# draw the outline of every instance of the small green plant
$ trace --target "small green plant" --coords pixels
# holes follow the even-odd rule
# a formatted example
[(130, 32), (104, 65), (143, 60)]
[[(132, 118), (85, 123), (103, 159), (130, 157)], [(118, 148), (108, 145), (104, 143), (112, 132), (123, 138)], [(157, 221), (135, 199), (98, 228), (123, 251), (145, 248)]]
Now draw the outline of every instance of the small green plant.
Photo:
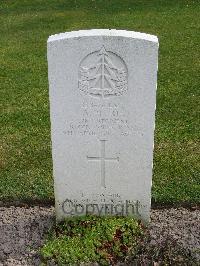
[(71, 218), (55, 226), (51, 232), (45, 244), (41, 249), (41, 254), (43, 262), (46, 263), (49, 261), (57, 263), (59, 265), (74, 265), (83, 262), (87, 263), (90, 262), (98, 262), (102, 265), (112, 265), (119, 261), (124, 262), (132, 254), (138, 250), (138, 245), (142, 240), (144, 235), (143, 231), (143, 227), (141, 223), (130, 217), (108, 217), (84, 216), (83, 217)]

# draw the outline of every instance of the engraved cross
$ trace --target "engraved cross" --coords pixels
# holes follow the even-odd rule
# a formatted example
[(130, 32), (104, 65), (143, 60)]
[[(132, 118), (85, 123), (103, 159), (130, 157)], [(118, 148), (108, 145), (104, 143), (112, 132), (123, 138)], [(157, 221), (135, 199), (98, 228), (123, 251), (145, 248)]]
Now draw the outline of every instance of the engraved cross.
[(101, 146), (101, 155), (100, 157), (94, 156), (90, 157), (92, 156), (87, 156), (88, 161), (100, 161), (101, 163), (101, 186), (105, 188), (106, 187), (105, 180), (105, 162), (108, 161), (118, 161), (119, 163), (119, 157), (113, 157), (115, 158), (107, 157), (106, 158), (105, 144), (106, 140), (100, 140)]

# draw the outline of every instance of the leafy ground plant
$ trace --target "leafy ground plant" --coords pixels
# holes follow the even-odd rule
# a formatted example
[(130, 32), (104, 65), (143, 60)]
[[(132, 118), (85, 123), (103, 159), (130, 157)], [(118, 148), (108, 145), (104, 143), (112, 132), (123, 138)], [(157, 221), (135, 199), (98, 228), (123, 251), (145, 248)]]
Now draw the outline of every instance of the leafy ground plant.
[(50, 234), (46, 244), (40, 249), (44, 264), (49, 261), (57, 263), (59, 265), (74, 265), (83, 262), (87, 263), (90, 262), (98, 262), (102, 265), (113, 265), (117, 262), (124, 261), (132, 254), (136, 253), (139, 245), (143, 238), (143, 227), (141, 223), (130, 217), (108, 217), (86, 216), (87, 217), (71, 218), (66, 220), (60, 224), (57, 225)]
[(49, 234), (45, 244), (41, 249), (42, 265), (95, 265), (92, 263), (97, 263), (97, 265), (121, 265), (118, 263), (126, 263), (126, 265), (160, 266), (175, 265), (198, 265), (196, 260), (189, 250), (187, 250), (180, 245), (172, 236), (168, 236), (165, 238), (152, 239), (150, 232), (147, 227), (140, 222), (130, 217), (112, 217), (84, 216), (82, 217), (70, 218), (59, 224), (57, 224)]

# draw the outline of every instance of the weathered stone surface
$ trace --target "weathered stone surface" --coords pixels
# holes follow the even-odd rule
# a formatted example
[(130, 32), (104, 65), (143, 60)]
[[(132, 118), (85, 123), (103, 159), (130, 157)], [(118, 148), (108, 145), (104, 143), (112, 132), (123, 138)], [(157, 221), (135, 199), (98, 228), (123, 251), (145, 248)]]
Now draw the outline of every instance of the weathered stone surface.
[(68, 215), (78, 215), (87, 213), (129, 215), (136, 215), (147, 221), (149, 220), (151, 191), (153, 147), (156, 94), (158, 41), (156, 36), (133, 32), (117, 30), (91, 30), (85, 31), (72, 32), (50, 36), (48, 40), (48, 62), (50, 98), (53, 164), (55, 183), (56, 213), (59, 220)]

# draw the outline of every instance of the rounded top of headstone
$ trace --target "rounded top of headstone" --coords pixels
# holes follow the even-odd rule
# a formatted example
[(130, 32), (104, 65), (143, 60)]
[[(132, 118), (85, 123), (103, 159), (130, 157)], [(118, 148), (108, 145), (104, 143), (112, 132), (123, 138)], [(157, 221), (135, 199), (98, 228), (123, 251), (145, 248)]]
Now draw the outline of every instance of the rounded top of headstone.
[(93, 29), (89, 30), (83, 30), (67, 32), (58, 34), (52, 35), (49, 37), (47, 42), (52, 42), (62, 40), (64, 39), (75, 38), (94, 36), (110, 36), (125, 37), (129, 38), (138, 39), (144, 40), (156, 43), (158, 43), (158, 39), (157, 36), (144, 33), (137, 32), (131, 31), (122, 30), (110, 29)]

